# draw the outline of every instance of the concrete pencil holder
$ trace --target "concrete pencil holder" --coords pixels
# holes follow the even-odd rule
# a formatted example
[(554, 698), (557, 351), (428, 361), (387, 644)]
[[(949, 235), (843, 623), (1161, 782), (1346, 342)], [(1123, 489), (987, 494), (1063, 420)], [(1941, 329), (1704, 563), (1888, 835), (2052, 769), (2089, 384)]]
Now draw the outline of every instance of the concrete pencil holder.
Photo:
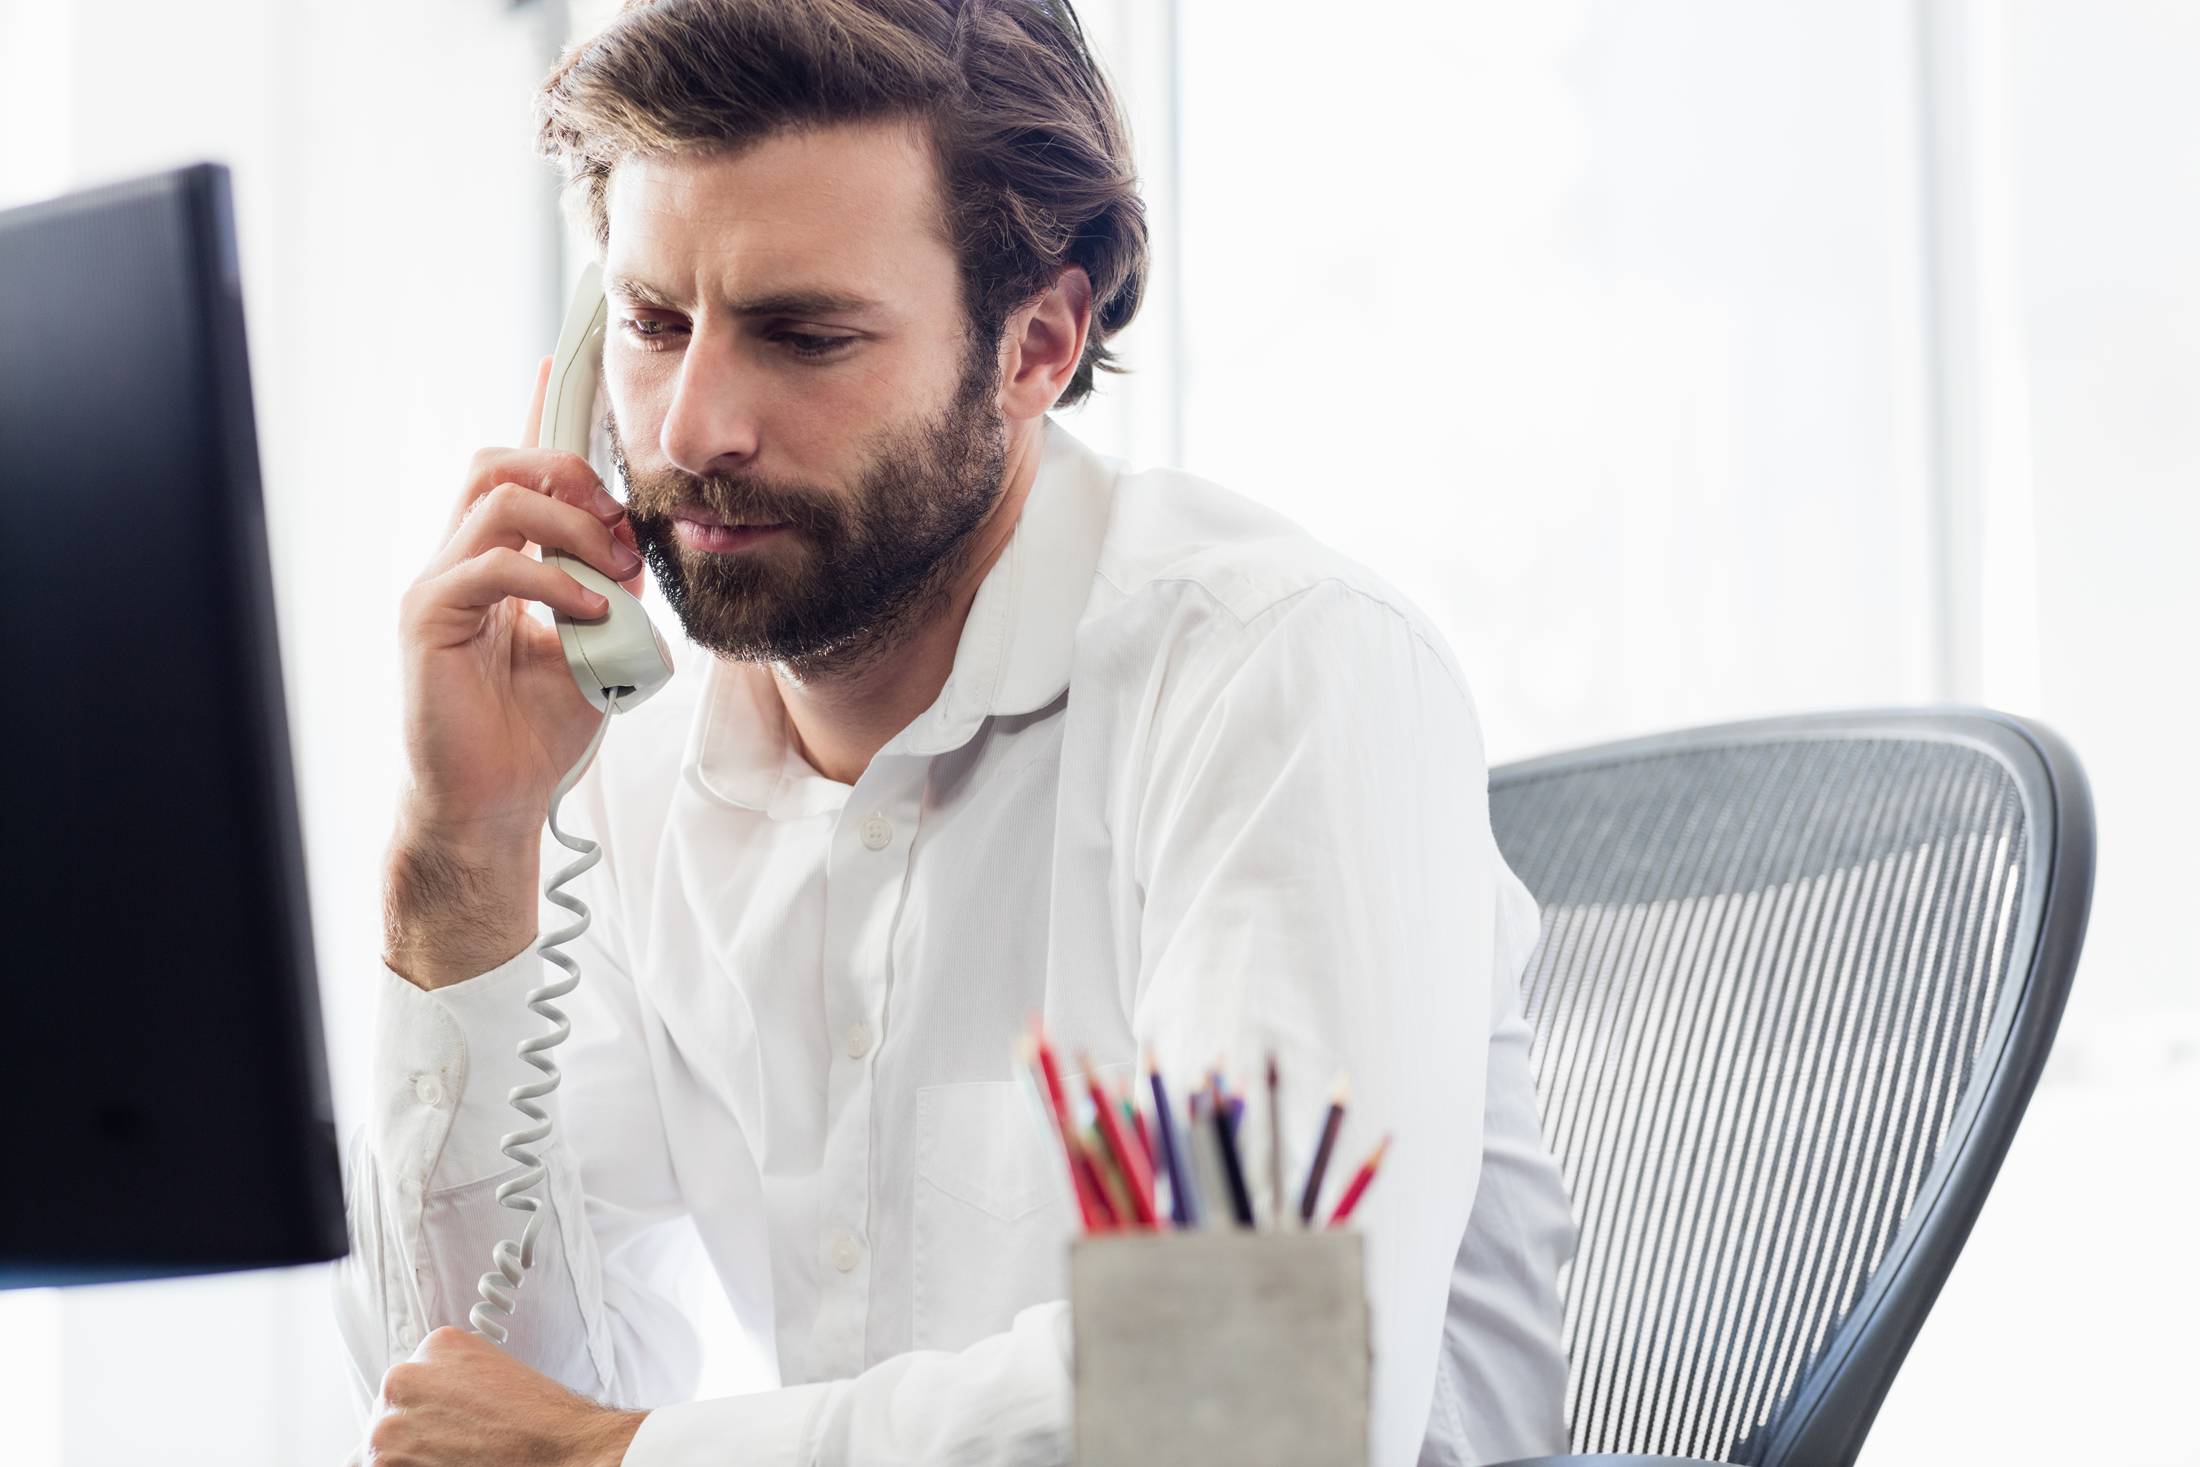
[(1370, 1342), (1361, 1237), (1352, 1232), (1228, 1232), (1112, 1233), (1085, 1236), (1072, 1243), (1071, 1280), (1074, 1343), (1076, 1461), (1081, 1467), (1364, 1467), (1367, 1461)]

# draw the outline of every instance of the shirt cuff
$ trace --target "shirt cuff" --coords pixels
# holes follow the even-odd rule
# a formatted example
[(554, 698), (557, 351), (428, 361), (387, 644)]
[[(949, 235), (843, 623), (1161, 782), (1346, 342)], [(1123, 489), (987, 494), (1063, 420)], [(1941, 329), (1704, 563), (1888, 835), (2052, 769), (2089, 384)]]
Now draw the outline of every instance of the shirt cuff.
[(766, 1463), (796, 1467), (804, 1460), (803, 1441), (812, 1416), (834, 1388), (832, 1381), (731, 1397), (662, 1407), (650, 1412), (627, 1449), (621, 1467), (765, 1467)]
[[(375, 1104), (368, 1135), (378, 1161), (394, 1175), (423, 1188), (459, 1186), (503, 1173), (513, 1166), (500, 1150), (501, 1136), (527, 1122), (506, 1100), (510, 1088), (543, 1078), (536, 1069), (518, 1058), (516, 1048), (521, 1039), (550, 1030), (550, 1024), (526, 1006), (526, 995), (538, 982), (542, 964), (532, 946), (486, 974), (430, 992), (384, 968), (378, 1003), (372, 1070)], [(556, 1115), (555, 1095), (537, 1102)]]

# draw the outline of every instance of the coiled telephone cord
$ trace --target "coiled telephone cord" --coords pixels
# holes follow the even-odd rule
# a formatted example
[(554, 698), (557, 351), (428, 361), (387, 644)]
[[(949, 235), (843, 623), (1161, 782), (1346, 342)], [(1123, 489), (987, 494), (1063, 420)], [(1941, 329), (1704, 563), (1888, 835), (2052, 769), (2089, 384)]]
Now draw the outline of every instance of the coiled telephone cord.
[(574, 922), (539, 938), (535, 949), (546, 962), (562, 970), (561, 976), (528, 992), (527, 1007), (554, 1026), (550, 1031), (520, 1041), (517, 1055), (542, 1073), (542, 1079), (513, 1087), (508, 1094), (509, 1104), (529, 1119), (528, 1127), (505, 1134), (499, 1143), (504, 1154), (527, 1170), (499, 1185), (494, 1196), (500, 1205), (529, 1214), (519, 1240), (501, 1240), (494, 1251), (493, 1268), (479, 1279), (480, 1302), (473, 1305), (468, 1316), (475, 1332), (502, 1346), (506, 1343), (517, 1290), (533, 1262), (536, 1241), (542, 1225), (544, 1198), (528, 1194), (546, 1176), (547, 1168), (534, 1148), (548, 1137), (552, 1129), (548, 1112), (536, 1102), (558, 1089), (563, 1076), (548, 1052), (569, 1038), (572, 1024), (554, 1002), (577, 988), (580, 974), (578, 962), (560, 949), (589, 930), (592, 915), (586, 904), (561, 888), (594, 867), (602, 857), (600, 844), (562, 831), (557, 821), (562, 802), (580, 780), (600, 748), (618, 702), (607, 697), (603, 716), (584, 753), (555, 787), (546, 819), (552, 835), (577, 857), (544, 881), (543, 898), (573, 914)]

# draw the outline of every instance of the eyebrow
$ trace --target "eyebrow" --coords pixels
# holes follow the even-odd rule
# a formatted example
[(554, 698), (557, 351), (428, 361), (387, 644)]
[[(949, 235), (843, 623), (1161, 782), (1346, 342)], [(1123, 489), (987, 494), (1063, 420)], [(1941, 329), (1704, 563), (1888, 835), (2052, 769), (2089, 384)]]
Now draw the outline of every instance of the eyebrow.
[[(860, 297), (821, 291), (792, 291), (724, 303), (728, 312), (738, 317), (812, 316), (856, 313), (875, 308), (877, 303)], [(606, 294), (658, 309), (684, 312), (688, 306), (665, 292), (633, 277), (619, 276), (605, 281)]]

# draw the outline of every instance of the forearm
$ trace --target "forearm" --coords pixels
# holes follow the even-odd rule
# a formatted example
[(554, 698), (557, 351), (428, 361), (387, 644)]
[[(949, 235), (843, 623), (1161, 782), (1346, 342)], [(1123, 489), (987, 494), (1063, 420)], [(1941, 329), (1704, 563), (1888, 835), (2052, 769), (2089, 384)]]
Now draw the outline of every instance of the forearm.
[(537, 829), (458, 833), (445, 831), (409, 814), (402, 816), (386, 856), (384, 879), (384, 962), (394, 972), (422, 989), (432, 990), (471, 979), (501, 966), (526, 948), (536, 934), (540, 849)]

